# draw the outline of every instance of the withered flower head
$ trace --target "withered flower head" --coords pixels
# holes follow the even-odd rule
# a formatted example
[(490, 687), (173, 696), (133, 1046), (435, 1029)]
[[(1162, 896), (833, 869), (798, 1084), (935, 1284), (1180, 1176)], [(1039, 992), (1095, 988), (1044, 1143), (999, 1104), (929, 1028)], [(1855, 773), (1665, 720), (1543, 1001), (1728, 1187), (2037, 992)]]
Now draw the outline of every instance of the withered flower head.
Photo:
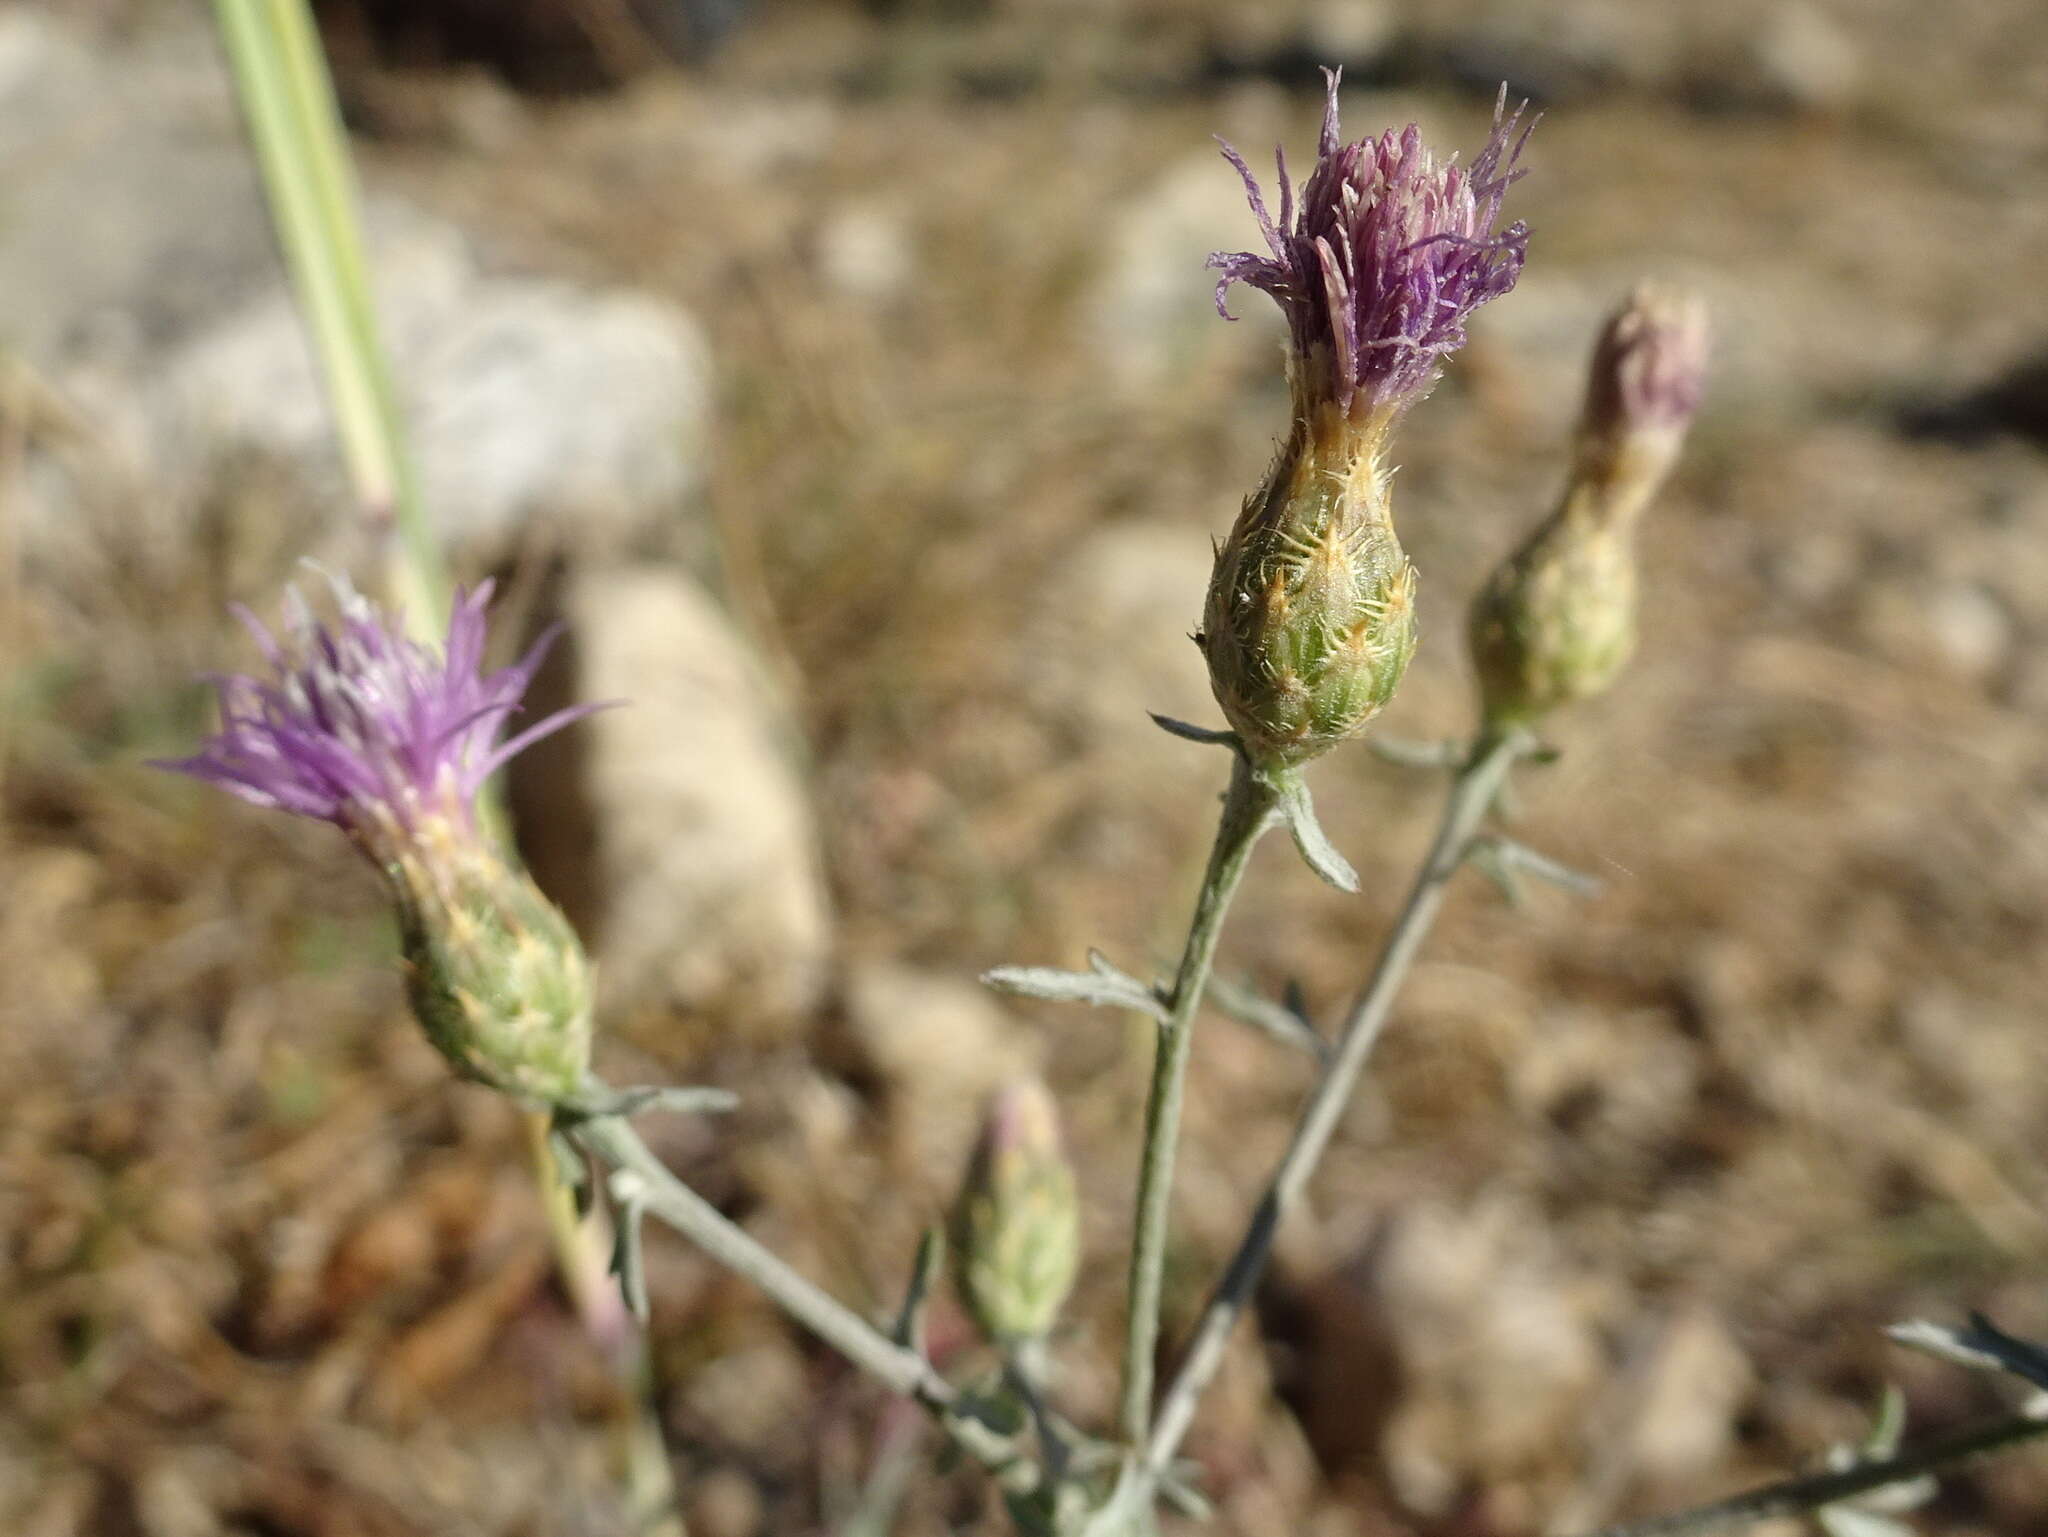
[(1443, 358), (1466, 342), (1465, 324), (1475, 310), (1513, 288), (1526, 257), (1527, 229), (1518, 221), (1496, 231), (1507, 188), (1524, 173), (1513, 167), (1534, 121), (1515, 134), (1527, 104), (1508, 113), (1503, 85), (1488, 140), (1468, 167), (1437, 159), (1414, 125), (1344, 145), (1339, 128), (1338, 87), (1342, 71), (1326, 70), (1327, 97), (1316, 166), (1296, 198), (1282, 151), (1276, 153), (1281, 205), (1276, 225), (1249, 165), (1227, 142), (1223, 152), (1239, 172), (1272, 255), (1216, 253), (1208, 263), (1221, 272), (1215, 301), (1225, 318), (1228, 287), (1240, 280), (1273, 296), (1287, 316), (1291, 335), (1290, 371), (1299, 409), (1330, 400), (1349, 413), (1396, 413), (1429, 391)]

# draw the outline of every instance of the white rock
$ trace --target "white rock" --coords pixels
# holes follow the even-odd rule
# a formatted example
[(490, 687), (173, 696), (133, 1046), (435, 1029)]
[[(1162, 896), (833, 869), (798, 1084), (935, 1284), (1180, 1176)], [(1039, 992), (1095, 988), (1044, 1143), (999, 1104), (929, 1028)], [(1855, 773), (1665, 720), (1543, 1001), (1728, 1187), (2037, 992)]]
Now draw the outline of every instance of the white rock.
[(1327, 60), (1340, 60), (1354, 66), (1385, 57), (1397, 43), (1402, 20), (1388, 0), (1315, 0), (1306, 14), (1306, 40), (1315, 57)]
[(912, 243), (900, 214), (871, 201), (854, 201), (829, 213), (816, 232), (816, 256), (824, 282), (845, 296), (870, 303), (883, 303), (903, 297), (915, 279), (917, 265)]
[(1020, 645), (1031, 699), (1049, 708), (1076, 713), (1088, 732), (1146, 741), (1160, 734), (1145, 717), (1148, 710), (1219, 725), (1201, 654), (1188, 635), (1197, 628), (1214, 561), (1208, 541), (1199, 527), (1177, 523), (1133, 521), (1104, 524), (1081, 537), (1044, 587)]
[[(460, 232), (435, 220), (387, 207), (373, 225), (370, 259), (377, 283), (381, 327), (398, 384), (429, 515), (448, 540), (485, 563), (504, 558), (529, 538), (574, 540), (579, 553), (614, 553), (642, 542), (685, 505), (698, 484), (710, 405), (708, 349), (692, 319), (672, 304), (644, 294), (585, 290), (559, 281), (481, 275)], [(280, 285), (174, 350), (164, 367), (168, 430), (198, 453), (219, 454), (251, 450), (303, 465), (329, 492), (339, 492), (340, 467), (329, 406), (292, 295)]]
[(21, 6), (0, 17), (0, 162), (9, 168), (0, 200), (8, 235), (0, 244), (0, 337), (40, 370), (59, 365), (79, 334), (108, 313), (119, 314), (146, 341), (170, 335), (231, 298), (277, 264), (253, 164), (216, 41), (205, 24), (145, 28), (133, 44), (117, 44)]
[(1863, 68), (1860, 50), (1848, 31), (1820, 7), (1805, 0), (1769, 6), (1748, 38), (1748, 62), (1755, 73), (1754, 85), (1767, 98), (1804, 111), (1834, 111), (1849, 106), (1862, 82)]
[(726, 615), (692, 580), (673, 569), (631, 566), (582, 570), (567, 578), (561, 605), (581, 698), (627, 701), (572, 728), (583, 744), (570, 758), (594, 823), (591, 882), (598, 908), (593, 923), (601, 1003), (613, 1012), (716, 1008), (737, 1020), (784, 1025), (813, 1009), (824, 986), (832, 935), (810, 808), (786, 752), (776, 697)]
[[(174, 549), (188, 538), (192, 513), (253, 459), (282, 467), (285, 496), (322, 514), (332, 539), (311, 551), (350, 565), (362, 533), (344, 482), (334, 418), (277, 251), (264, 196), (216, 37), (199, 16), (105, 37), (18, 9), (0, 17), (0, 159), (10, 170), (0, 194), (0, 342), (25, 361), (80, 430), (61, 452), (34, 443), (22, 550), (35, 571), (70, 571), (106, 532), (84, 515), (106, 501), (141, 508), (119, 533), (149, 532)], [(475, 565), (571, 535), (582, 551), (631, 548), (671, 521), (698, 488), (712, 387), (706, 347), (691, 317), (653, 296), (480, 272), (464, 235), (439, 219), (372, 197), (366, 215), (380, 331), (393, 366), (430, 518)], [(84, 456), (87, 469), (44, 461)]]
[(1755, 1384), (1755, 1373), (1748, 1358), (1716, 1314), (1700, 1306), (1680, 1311), (1663, 1329), (1627, 1431), (1639, 1474), (1655, 1483), (1677, 1484), (1700, 1476), (1721, 1465), (1734, 1439), (1736, 1419)]
[(1995, 595), (1976, 584), (1959, 583), (1942, 586), (1929, 594), (1927, 620), (1932, 636), (1942, 656), (1957, 673), (1975, 679), (1987, 678), (2003, 666), (2012, 651), (2015, 623), (2003, 603)]

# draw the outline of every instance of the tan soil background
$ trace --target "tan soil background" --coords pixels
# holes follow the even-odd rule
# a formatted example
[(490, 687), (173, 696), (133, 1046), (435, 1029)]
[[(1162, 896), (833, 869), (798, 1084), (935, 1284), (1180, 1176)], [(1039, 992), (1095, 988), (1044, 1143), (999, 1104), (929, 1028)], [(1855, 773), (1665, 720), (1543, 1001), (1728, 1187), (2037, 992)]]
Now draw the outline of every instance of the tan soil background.
[[(578, 785), (575, 749), (541, 759), (514, 792), (523, 839), (574, 912), (677, 974), (615, 996), (601, 1064), (612, 1077), (718, 1082), (744, 1097), (736, 1117), (649, 1127), (694, 1184), (857, 1307), (889, 1310), (995, 1078), (1036, 1064), (1064, 1104), (1084, 1190), (1089, 1263), (1058, 1346), (1075, 1415), (1109, 1417), (1145, 1034), (1112, 1015), (984, 1000), (971, 979), (1005, 960), (1078, 965), (1090, 944), (1135, 970), (1172, 954), (1205, 846), (1221, 759), (1152, 732), (1144, 708), (1213, 720), (1192, 645), (1209, 550), (1284, 427), (1274, 328), (1248, 293), (1236, 328), (1214, 319), (1202, 254), (1256, 235), (1209, 134), (1308, 164), (1321, 58), (1350, 63), (1345, 122), (1357, 134), (1410, 120), (1469, 153), (1503, 74), (1546, 109), (1513, 204), (1534, 230), (1528, 269), (1402, 436), (1398, 515), (1423, 577), (1424, 647), (1385, 728), (1417, 738), (1462, 730), (1471, 706), (1456, 634), (1463, 599), (1554, 492), (1581, 356), (1601, 312), (1643, 274), (1691, 281), (1712, 303), (1720, 344), (1706, 412), (1642, 543), (1649, 597), (1641, 658), (1614, 695), (1554, 723), (1562, 761), (1524, 774), (1520, 835), (1606, 884), (1591, 901), (1539, 888), (1519, 910), (1466, 875), (1193, 1440), (1225, 1532), (1520, 1537), (1718, 1493), (1856, 1436), (1885, 1381), (1905, 1388), (1918, 1435), (1997, 1411), (1998, 1389), (1885, 1344), (1885, 1322), (1983, 1308), (2015, 1333), (2048, 1335), (2048, 658), (2048, 13), (2034, 3), (1404, 4), (805, 4), (757, 5), (702, 59), (669, 67), (624, 6), (520, 7), (528, 62), (594, 49), (567, 92), (525, 95), (428, 28), (393, 44), (353, 10), (329, 15), (371, 198), (459, 228), (481, 272), (645, 295), (695, 320), (710, 367), (687, 488), (613, 538), (541, 503), (488, 557), (529, 613), (566, 602), (590, 659), (635, 572), (690, 571), (730, 617), (709, 641), (671, 615), (619, 645), (610, 691), (642, 699), (624, 773)], [(146, 387), (157, 332), (277, 270), (149, 259), (85, 305), (71, 296), (170, 225), (204, 233), (260, 211), (245, 170), (201, 198), (153, 171), (36, 194), (134, 86), (217, 101), (221, 66), (186, 7), (102, 2), (0, 15), (62, 31), (85, 103), (70, 139), (0, 79), (0, 263), (7, 271), (0, 773), (0, 1529), (23, 1537), (613, 1533), (614, 1386), (557, 1289), (510, 1111), (448, 1080), (404, 1017), (374, 884), (336, 839), (146, 771), (211, 720), (194, 672), (251, 660), (225, 602), (271, 612), (296, 559), (347, 517), (333, 491), (258, 453), (171, 471), (96, 404)], [(664, 1234), (652, 1251), (654, 1385), (693, 1534), (836, 1532), (901, 1417), (737, 1283)], [(1327, 825), (1366, 878), (1362, 899), (1320, 888), (1278, 839), (1261, 850), (1222, 953), (1226, 972), (1339, 1013), (1433, 824), (1440, 784), (1349, 748), (1314, 770)], [(1197, 1042), (1168, 1306), (1183, 1325), (1284, 1142), (1305, 1062), (1215, 1014)], [(2024, 1454), (1950, 1480), (1918, 1531), (2016, 1535), (2048, 1529), (2048, 1461)], [(894, 1532), (1002, 1530), (975, 1478), (937, 1471), (927, 1447)], [(682, 796), (694, 854), (621, 896), (671, 834), (651, 813), (588, 857), (646, 780), (747, 781)], [(724, 645), (746, 730), (706, 739), (662, 679)], [(39, 334), (40, 317), (112, 308), (127, 341)], [(797, 884), (765, 918), (746, 905), (755, 875)], [(963, 1370), (976, 1354), (950, 1302), (937, 1330)]]

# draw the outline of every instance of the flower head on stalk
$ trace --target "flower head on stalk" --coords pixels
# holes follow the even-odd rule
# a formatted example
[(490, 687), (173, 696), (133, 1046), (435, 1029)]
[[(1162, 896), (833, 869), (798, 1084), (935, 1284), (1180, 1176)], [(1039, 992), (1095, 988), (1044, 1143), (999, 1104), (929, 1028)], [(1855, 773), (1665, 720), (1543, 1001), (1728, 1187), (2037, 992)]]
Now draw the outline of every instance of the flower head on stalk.
[(1414, 124), (1345, 145), (1341, 140), (1337, 93), (1342, 71), (1326, 70), (1327, 96), (1317, 161), (1297, 200), (1282, 152), (1276, 154), (1281, 202), (1279, 221), (1272, 220), (1254, 174), (1239, 153), (1225, 142), (1223, 152), (1240, 174), (1271, 254), (1217, 253), (1208, 262), (1221, 272), (1215, 302), (1227, 319), (1227, 289), (1240, 280), (1273, 296), (1286, 315), (1291, 333), (1290, 371), (1299, 409), (1331, 401), (1349, 413), (1394, 414), (1429, 391), (1444, 357), (1464, 344), (1470, 314), (1514, 287), (1526, 255), (1527, 229), (1518, 221), (1496, 232), (1506, 189), (1524, 173), (1513, 167), (1534, 121), (1516, 134), (1526, 104), (1509, 114), (1503, 84), (1488, 139), (1469, 167), (1437, 159)]
[(1532, 725), (1558, 706), (1599, 694), (1620, 675), (1634, 651), (1639, 597), (1632, 531), (1667, 477), (1703, 395), (1710, 342), (1708, 315), (1698, 296), (1669, 286), (1644, 283), (1607, 319), (1593, 348), (1569, 474), (1559, 504), (1482, 586), (1468, 618), (1468, 639), (1489, 731)]
[(545, 635), (516, 665), (482, 671), (490, 583), (457, 595), (445, 645), (439, 650), (413, 639), (343, 579), (331, 578), (337, 617), (323, 624), (295, 588), (288, 594), (286, 637), (281, 641), (247, 611), (239, 612), (270, 667), (268, 676), (226, 675), (215, 679), (223, 724), (195, 756), (156, 765), (215, 785), (251, 803), (324, 821), (341, 829), (384, 874), (397, 908), (412, 1004), (430, 1039), (460, 1073), (537, 1104), (561, 1101), (584, 1087), (591, 1034), (590, 970), (572, 928), (483, 828), (477, 802), (486, 779), (518, 751), (598, 706), (562, 710), (502, 740), (553, 637)]
[(1245, 282), (1275, 297), (1289, 322), (1288, 369), (1294, 416), (1290, 434), (1218, 551), (1200, 636), (1217, 700), (1254, 765), (1281, 775), (1364, 729), (1397, 688), (1415, 643), (1414, 573), (1394, 530), (1387, 445), (1393, 425), (1432, 386), (1444, 357), (1464, 343), (1470, 314), (1513, 288), (1526, 254), (1527, 231), (1520, 222), (1495, 230), (1528, 128), (1516, 134), (1524, 109), (1507, 112), (1504, 87), (1486, 144), (1468, 167), (1435, 158), (1414, 126), (1344, 145), (1339, 132), (1336, 71), (1326, 71), (1328, 93), (1316, 166), (1297, 194), (1280, 156), (1281, 215), (1276, 223), (1247, 164), (1227, 143), (1223, 152), (1240, 173), (1271, 254), (1217, 253), (1219, 311), (1233, 282)]
[(269, 664), (269, 678), (235, 673), (214, 678), (223, 724), (196, 756), (157, 765), (209, 782), (253, 804), (335, 824), (381, 863), (438, 820), (475, 833), (477, 797), (487, 778), (519, 751), (595, 707), (577, 707), (552, 714), (505, 743), (500, 740), (554, 637), (546, 634), (517, 664), (485, 674), (481, 670), (491, 583), (457, 594), (445, 646), (440, 652), (407, 636), (395, 618), (381, 614), (342, 577), (330, 577), (338, 617), (324, 625), (296, 587), (288, 591), (283, 644), (247, 609), (235, 609)]

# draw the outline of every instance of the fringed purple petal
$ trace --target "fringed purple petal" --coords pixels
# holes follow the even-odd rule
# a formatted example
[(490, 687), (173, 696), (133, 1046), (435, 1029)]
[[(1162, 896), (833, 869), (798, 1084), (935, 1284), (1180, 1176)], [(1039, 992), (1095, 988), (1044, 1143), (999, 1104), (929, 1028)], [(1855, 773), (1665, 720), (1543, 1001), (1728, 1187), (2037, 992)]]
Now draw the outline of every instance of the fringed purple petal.
[(281, 641), (245, 610), (237, 610), (271, 669), (269, 678), (234, 674), (213, 678), (223, 724), (198, 755), (155, 765), (208, 781), (251, 803), (329, 821), (358, 836), (385, 827), (410, 828), (424, 815), (474, 816), (474, 800), (488, 776), (523, 747), (599, 707), (590, 705), (557, 712), (505, 743), (499, 742), (556, 632), (548, 632), (514, 666), (482, 673), (490, 583), (457, 594), (444, 646), (438, 652), (407, 637), (393, 618), (380, 614), (342, 578), (330, 576), (338, 618), (323, 625), (295, 589), (285, 599), (286, 641)]
[(1491, 134), (1468, 168), (1434, 160), (1414, 125), (1347, 145), (1341, 139), (1337, 97), (1341, 71), (1325, 70), (1327, 90), (1317, 161), (1297, 196), (1286, 175), (1284, 156), (1276, 156), (1281, 182), (1281, 218), (1276, 226), (1242, 157), (1226, 144), (1225, 154), (1244, 180), (1255, 217), (1274, 254), (1270, 259), (1249, 253), (1216, 253), (1207, 264), (1220, 272), (1216, 305), (1228, 319), (1227, 289), (1240, 281), (1273, 295), (1288, 318), (1301, 388), (1350, 409), (1362, 397), (1371, 406), (1400, 408), (1427, 392), (1446, 356), (1464, 343), (1470, 314), (1513, 288), (1526, 255), (1527, 229), (1518, 222), (1496, 231), (1505, 192), (1523, 173), (1515, 165), (1535, 121), (1522, 124), (1526, 103), (1509, 112), (1504, 87), (1496, 103)]
[(480, 770), (484, 779), (520, 752), (578, 720), (600, 711), (624, 706), (625, 700), (604, 700), (584, 703), (563, 708), (542, 719), (500, 746), (486, 759)]

